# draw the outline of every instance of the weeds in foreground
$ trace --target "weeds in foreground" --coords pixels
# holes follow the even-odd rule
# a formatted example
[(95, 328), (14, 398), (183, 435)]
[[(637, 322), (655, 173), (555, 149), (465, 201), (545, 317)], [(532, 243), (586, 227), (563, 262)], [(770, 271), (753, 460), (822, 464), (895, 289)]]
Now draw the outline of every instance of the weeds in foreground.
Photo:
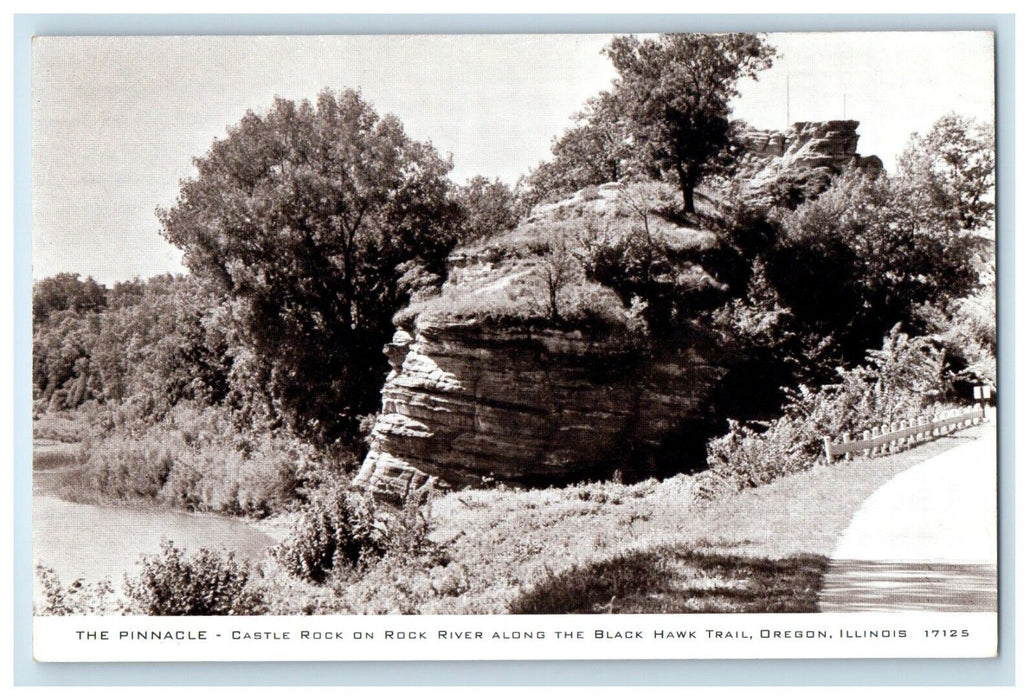
[(88, 584), (82, 579), (77, 579), (65, 588), (54, 570), (46, 566), (36, 565), (36, 572), (42, 591), (42, 603), (34, 608), (35, 615), (51, 616), (72, 615), (113, 615), (128, 614), (132, 612), (130, 603), (117, 595), (109, 578), (93, 584)]
[(378, 556), (385, 551), (377, 532), (374, 501), (341, 487), (333, 487), (316, 497), (302, 512), (300, 519), (288, 537), (274, 552), (275, 559), (292, 575), (314, 583), (322, 583), (335, 568), (354, 567), (366, 559)]
[(233, 553), (219, 554), (203, 548), (191, 556), (166, 539), (157, 555), (142, 558), (138, 572), (125, 578), (122, 597), (117, 593), (108, 578), (91, 585), (79, 578), (66, 588), (54, 570), (43, 566), (37, 566), (36, 571), (42, 591), (42, 603), (34, 612), (38, 615), (116, 615), (131, 614), (160, 616), (257, 615), (268, 612), (267, 591), (254, 581), (250, 562), (237, 562)]
[(254, 615), (266, 613), (267, 607), (262, 590), (250, 585), (251, 572), (249, 562), (238, 562), (232, 553), (221, 555), (203, 548), (191, 557), (168, 541), (163, 541), (159, 555), (142, 559), (140, 570), (136, 576), (126, 580), (125, 592), (143, 614), (163, 616), (208, 615)]

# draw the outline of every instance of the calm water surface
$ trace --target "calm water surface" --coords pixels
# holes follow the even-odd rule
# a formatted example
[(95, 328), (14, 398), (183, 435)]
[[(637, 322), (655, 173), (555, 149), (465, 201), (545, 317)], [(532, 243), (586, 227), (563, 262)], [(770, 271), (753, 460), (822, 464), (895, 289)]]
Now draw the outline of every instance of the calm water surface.
[(109, 576), (117, 589), (121, 588), (122, 574), (135, 572), (141, 555), (158, 553), (162, 540), (171, 539), (178, 547), (193, 551), (202, 548), (233, 551), (238, 558), (259, 558), (274, 540), (245, 521), (219, 516), (163, 511), (154, 512), (120, 507), (101, 506), (68, 502), (51, 495), (35, 494), (33, 498), (34, 561), (55, 570), (65, 586), (80, 577), (95, 582)]

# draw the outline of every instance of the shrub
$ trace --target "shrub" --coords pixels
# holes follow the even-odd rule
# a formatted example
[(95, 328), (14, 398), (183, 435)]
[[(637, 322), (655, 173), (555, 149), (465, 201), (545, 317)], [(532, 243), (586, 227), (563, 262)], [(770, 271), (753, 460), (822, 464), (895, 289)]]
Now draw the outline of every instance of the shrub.
[(710, 470), (739, 489), (762, 485), (788, 473), (808, 468), (821, 456), (824, 437), (859, 432), (874, 426), (919, 417), (942, 396), (944, 356), (928, 337), (912, 338), (899, 332), (898, 325), (886, 336), (881, 349), (867, 351), (868, 364), (840, 372), (841, 382), (815, 390), (803, 386), (788, 392), (783, 415), (760, 431), (736, 421), (730, 421), (727, 434), (709, 441), (707, 459)]
[(427, 493), (416, 494), (412, 493), (406, 497), (398, 511), (386, 513), (383, 522), (382, 548), (386, 554), (394, 556), (402, 560), (413, 563), (425, 558), (432, 562), (445, 564), (448, 558), (446, 551), (429, 538), (432, 530), (431, 503)]
[(810, 453), (805, 450), (797, 422), (782, 416), (760, 433), (737, 421), (730, 421), (729, 430), (726, 434), (709, 442), (707, 459), (709, 468), (737, 490), (759, 486), (770, 482), (783, 475), (807, 468), (812, 462)]
[(66, 588), (61, 582), (55, 571), (48, 567), (37, 565), (36, 572), (42, 595), (42, 605), (34, 608), (34, 614), (47, 616), (66, 615), (103, 615), (122, 614), (130, 612), (125, 602), (119, 599), (107, 578), (90, 586), (82, 579), (77, 579)]
[(288, 537), (275, 551), (275, 558), (293, 575), (317, 583), (323, 582), (332, 570), (340, 565), (355, 566), (368, 557), (382, 553), (384, 549), (377, 532), (373, 500), (338, 487), (333, 487), (312, 501), (304, 510), (301, 518)]
[(696, 249), (676, 251), (660, 233), (654, 239), (643, 230), (630, 230), (624, 234), (613, 236), (602, 236), (589, 242), (582, 260), (587, 278), (612, 290), (629, 306), (638, 298), (645, 303), (644, 316), (653, 334), (663, 334), (681, 325), (684, 320), (707, 308), (717, 305), (725, 295), (725, 287), (693, 259), (701, 257)]
[(267, 607), (262, 591), (249, 586), (249, 564), (236, 562), (233, 552), (221, 555), (202, 548), (194, 556), (188, 557), (185, 551), (175, 547), (170, 540), (162, 542), (160, 555), (142, 558), (140, 571), (137, 576), (127, 579), (125, 589), (127, 596), (139, 606), (143, 614), (164, 616), (209, 615), (250, 615), (265, 614)]
[(96, 498), (152, 500), (172, 507), (262, 517), (283, 509), (295, 499), (301, 484), (313, 470), (314, 450), (295, 438), (267, 431), (251, 433), (235, 427), (227, 410), (182, 402), (169, 411), (166, 421), (160, 424), (143, 424), (114, 411), (106, 435), (85, 442), (83, 469), (68, 476), (61, 494), (76, 500)]

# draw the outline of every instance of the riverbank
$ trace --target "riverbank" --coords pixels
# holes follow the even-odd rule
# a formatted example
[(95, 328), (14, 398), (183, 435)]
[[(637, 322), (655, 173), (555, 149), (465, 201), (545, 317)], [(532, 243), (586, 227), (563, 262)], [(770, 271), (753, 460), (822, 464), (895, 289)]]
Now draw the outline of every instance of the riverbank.
[(712, 502), (699, 498), (693, 475), (627, 485), (607, 482), (539, 490), (468, 490), (446, 494), (430, 502), (429, 537), (441, 546), (442, 559), (379, 560), (361, 576), (341, 575), (322, 587), (292, 584), (290, 612), (304, 609), (320, 613), (385, 614), (402, 613), (447, 614), (562, 613), (816, 612), (823, 576), (838, 539), (859, 507), (871, 494), (895, 475), (992, 429), (988, 424), (893, 455), (820, 466)]
[(205, 548), (215, 551), (233, 551), (238, 558), (261, 559), (269, 547), (277, 543), (290, 526), (283, 517), (265, 522), (206, 513), (192, 513), (170, 509), (142, 499), (130, 502), (95, 499), (74, 500), (63, 497), (62, 488), (68, 474), (78, 469), (79, 444), (44, 438), (34, 440), (32, 509), (33, 515), (33, 563), (52, 569), (66, 586), (79, 578), (91, 584), (107, 578), (118, 588), (124, 575), (134, 573), (142, 556), (157, 554), (163, 540), (171, 540), (178, 547), (191, 551)]
[(392, 557), (372, 563), (361, 575), (341, 570), (323, 587), (292, 580), (263, 554), (290, 528), (290, 516), (261, 521), (151, 509), (70, 503), (40, 491), (34, 495), (36, 561), (54, 567), (63, 581), (110, 576), (117, 584), (124, 572), (133, 572), (141, 553), (155, 553), (162, 538), (186, 548), (228, 549), (263, 566), (266, 588), (279, 614), (320, 613), (371, 614), (397, 613), (468, 614), (598, 612), (816, 612), (822, 580), (839, 537), (866, 498), (897, 474), (995, 428), (985, 424), (895, 455), (819, 466), (712, 502), (699, 497), (696, 477), (684, 476), (629, 485), (605, 482), (539, 490), (465, 490), (433, 498), (425, 514), (429, 539), (438, 546), (436, 556)]

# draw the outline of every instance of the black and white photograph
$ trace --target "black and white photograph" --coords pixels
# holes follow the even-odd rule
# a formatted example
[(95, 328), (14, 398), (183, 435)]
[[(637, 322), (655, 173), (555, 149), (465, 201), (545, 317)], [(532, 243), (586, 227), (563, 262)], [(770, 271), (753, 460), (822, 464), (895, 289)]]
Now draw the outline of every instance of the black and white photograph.
[(41, 661), (305, 659), (990, 657), (997, 655), (997, 278), (994, 32), (983, 31), (889, 32), (257, 36), (35, 36), (32, 45), (32, 507), (34, 656)]

